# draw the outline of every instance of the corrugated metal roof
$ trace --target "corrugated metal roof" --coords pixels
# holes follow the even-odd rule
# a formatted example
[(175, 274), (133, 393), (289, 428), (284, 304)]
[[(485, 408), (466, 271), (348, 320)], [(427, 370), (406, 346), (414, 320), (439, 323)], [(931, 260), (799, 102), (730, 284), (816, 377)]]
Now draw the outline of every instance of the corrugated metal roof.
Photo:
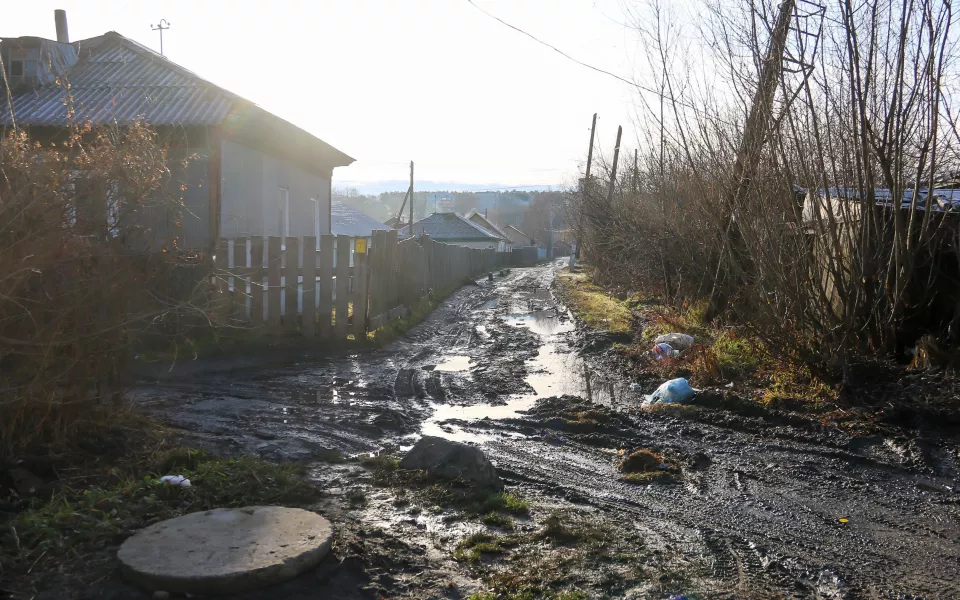
[[(147, 48), (114, 32), (76, 43), (79, 53), (78, 59), (67, 75), (68, 85), (48, 85), (18, 94), (13, 99), (14, 113), (19, 124), (58, 126), (67, 124), (71, 118), (69, 106), (73, 107), (73, 120), (99, 123), (128, 122), (142, 117), (153, 125), (213, 125), (221, 123), (238, 102), (244, 102), (239, 97), (203, 79)], [(7, 110), (0, 117), (0, 123), (10, 124), (11, 118)]]
[(495, 224), (479, 212), (475, 210), (468, 214), (466, 218), (472, 222), (481, 226), (496, 234), (503, 239), (507, 241), (512, 241), (506, 233)]
[(506, 225), (504, 230), (508, 237), (514, 244), (519, 246), (528, 245), (531, 243), (531, 238), (526, 234), (514, 226), (512, 225)]
[[(46, 85), (13, 95), (13, 112), (18, 123), (24, 125), (60, 127), (73, 122), (89, 121), (95, 124), (125, 123), (141, 118), (153, 126), (222, 126), (223, 134), (290, 157), (307, 165), (346, 166), (355, 160), (311, 134), (231, 92), (213, 84), (152, 50), (115, 32), (109, 32), (104, 35), (73, 43), (78, 55), (76, 62), (66, 74), (64, 85)], [(11, 111), (4, 106), (0, 111), (0, 126), (12, 124)]]
[(338, 200), (332, 200), (331, 205), (331, 234), (336, 235), (346, 235), (354, 237), (371, 237), (374, 230), (382, 230), (386, 231), (391, 228), (362, 212)]
[[(436, 240), (475, 240), (484, 241), (501, 239), (498, 235), (455, 213), (436, 213), (413, 224), (413, 230), (415, 235), (425, 234)], [(398, 235), (405, 237), (409, 236), (409, 225), (400, 229)]]

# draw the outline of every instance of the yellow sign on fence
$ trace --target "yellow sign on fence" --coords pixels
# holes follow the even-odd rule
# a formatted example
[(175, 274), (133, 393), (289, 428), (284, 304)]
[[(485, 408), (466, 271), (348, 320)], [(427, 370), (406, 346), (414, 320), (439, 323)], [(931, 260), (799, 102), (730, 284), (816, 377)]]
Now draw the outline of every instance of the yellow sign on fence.
[(360, 254), (366, 254), (367, 241), (365, 238), (355, 238), (355, 253)]

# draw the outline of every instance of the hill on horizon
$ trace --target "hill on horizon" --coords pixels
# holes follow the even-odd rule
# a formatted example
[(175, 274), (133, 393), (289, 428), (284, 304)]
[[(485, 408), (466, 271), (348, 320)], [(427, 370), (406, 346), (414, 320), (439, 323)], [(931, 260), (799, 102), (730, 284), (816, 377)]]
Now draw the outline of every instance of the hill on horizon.
[[(565, 186), (558, 184), (514, 185), (506, 185), (497, 183), (485, 184), (473, 184), (458, 182), (448, 182), (424, 180), (414, 180), (415, 191), (435, 192), (444, 191), (456, 192), (503, 191), (515, 190), (522, 191), (555, 191), (563, 189)], [(409, 180), (393, 180), (374, 182), (359, 182), (343, 180), (338, 180), (334, 176), (333, 187), (335, 188), (356, 190), (359, 195), (377, 195), (390, 192), (405, 192), (409, 186)]]

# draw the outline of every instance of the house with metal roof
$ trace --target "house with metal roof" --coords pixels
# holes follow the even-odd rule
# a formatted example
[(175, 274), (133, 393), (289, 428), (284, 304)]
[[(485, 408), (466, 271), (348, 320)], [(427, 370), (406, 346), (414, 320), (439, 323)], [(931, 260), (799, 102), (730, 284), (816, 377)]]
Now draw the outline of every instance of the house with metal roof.
[(70, 43), (64, 12), (57, 11), (57, 41), (34, 37), (0, 38), (0, 56), (3, 60), (3, 86), (11, 92), (0, 97), (0, 130), (17, 126), (39, 141), (55, 141), (70, 123), (117, 126), (142, 121), (152, 126), (169, 150), (171, 188), (181, 190), (184, 209), (178, 220), (165, 213), (142, 215), (143, 224), (161, 240), (175, 221), (181, 248), (211, 249), (220, 237), (324, 235), (331, 232), (331, 183), (333, 168), (350, 165), (354, 159), (313, 135), (229, 91), (215, 85), (144, 46), (115, 32)]
[(515, 247), (534, 246), (534, 240), (516, 227), (512, 225), (508, 225), (503, 228), (504, 232), (512, 242)]
[[(503, 242), (499, 235), (453, 212), (445, 213), (435, 213), (424, 219), (414, 222), (412, 228), (414, 236), (426, 235), (437, 241), (459, 245), (472, 248), (501, 250)], [(409, 224), (398, 230), (398, 238), (410, 238), (410, 228)]]
[(502, 229), (484, 215), (476, 210), (471, 210), (466, 216), (467, 219), (480, 226), (498, 235), (502, 239), (502, 244), (498, 247), (498, 251), (512, 251), (513, 246), (513, 242)]

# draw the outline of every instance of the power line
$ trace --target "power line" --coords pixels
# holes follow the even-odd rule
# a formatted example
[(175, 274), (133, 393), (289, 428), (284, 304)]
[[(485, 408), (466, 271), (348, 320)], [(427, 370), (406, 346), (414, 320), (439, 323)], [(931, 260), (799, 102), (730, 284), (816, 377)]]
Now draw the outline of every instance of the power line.
[(603, 74), (605, 74), (635, 87), (642, 88), (634, 82), (613, 73), (581, 61), (568, 54), (562, 50), (513, 25), (490, 13), (476, 4), (473, 0), (467, 0), (471, 5), (489, 17), (514, 30), (553, 50), (568, 59), (582, 66)]
[[(701, 108), (679, 99), (665, 96), (662, 91), (647, 87), (611, 72), (581, 61), (555, 46), (518, 27), (511, 24), (484, 9), (471, 0), (466, 0), (469, 4), (490, 18), (548, 48), (553, 50), (574, 63), (597, 72), (611, 77), (629, 85), (640, 91), (644, 91), (668, 100), (672, 103), (692, 110), (699, 115), (703, 114)], [(725, 120), (715, 117), (718, 122), (729, 125)]]

